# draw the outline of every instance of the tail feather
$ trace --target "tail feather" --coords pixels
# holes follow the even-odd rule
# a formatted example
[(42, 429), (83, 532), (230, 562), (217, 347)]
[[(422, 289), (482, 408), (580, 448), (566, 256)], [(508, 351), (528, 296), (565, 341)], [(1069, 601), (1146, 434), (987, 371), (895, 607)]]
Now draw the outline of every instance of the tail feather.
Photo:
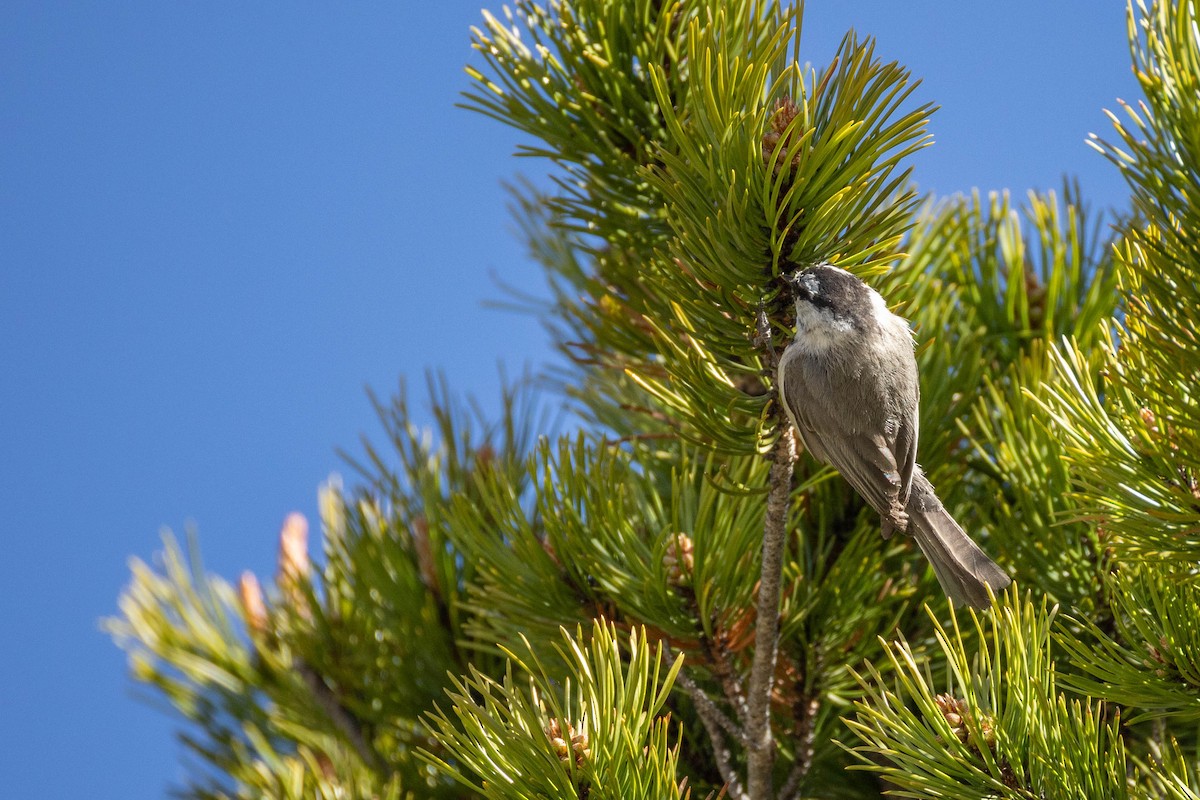
[(931, 564), (944, 591), (953, 602), (984, 609), (989, 605), (987, 586), (996, 594), (1011, 583), (1010, 577), (976, 545), (946, 510), (934, 492), (933, 487), (918, 468), (915, 472), (906, 510), (908, 514), (908, 532), (914, 536), (918, 545)]

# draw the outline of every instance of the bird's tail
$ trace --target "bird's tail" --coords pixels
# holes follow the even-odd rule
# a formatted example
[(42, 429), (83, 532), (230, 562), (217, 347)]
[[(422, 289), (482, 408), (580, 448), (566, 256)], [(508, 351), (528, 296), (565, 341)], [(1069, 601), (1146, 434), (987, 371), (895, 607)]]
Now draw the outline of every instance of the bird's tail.
[(997, 593), (1009, 585), (1011, 578), (977, 546), (945, 509), (922, 472), (916, 468), (906, 509), (908, 516), (908, 529), (932, 566), (940, 584), (947, 595), (956, 604), (965, 604), (978, 608), (985, 608), (990, 604), (985, 586)]

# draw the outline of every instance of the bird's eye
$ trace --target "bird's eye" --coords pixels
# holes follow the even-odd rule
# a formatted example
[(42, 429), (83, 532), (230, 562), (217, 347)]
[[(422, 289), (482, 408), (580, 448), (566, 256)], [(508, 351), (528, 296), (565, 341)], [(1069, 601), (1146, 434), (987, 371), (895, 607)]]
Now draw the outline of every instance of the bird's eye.
[(823, 295), (817, 294), (809, 294), (806, 298), (812, 305), (818, 308), (830, 308), (834, 305), (828, 298)]

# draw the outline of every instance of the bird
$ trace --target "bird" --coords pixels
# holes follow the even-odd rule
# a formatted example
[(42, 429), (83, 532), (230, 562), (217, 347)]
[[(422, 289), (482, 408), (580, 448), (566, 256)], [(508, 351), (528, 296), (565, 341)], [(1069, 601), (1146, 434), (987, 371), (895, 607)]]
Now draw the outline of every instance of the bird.
[(786, 277), (795, 301), (795, 334), (778, 361), (776, 379), (778, 397), (804, 448), (818, 460), (834, 467), (879, 516), (885, 540), (897, 531), (910, 533), (932, 566), (942, 589), (953, 602), (983, 609), (990, 605), (987, 588), (998, 594), (1012, 580), (973, 540), (947, 511), (916, 460), (919, 424), (919, 379), (912, 332), (906, 320), (892, 313), (881, 295), (854, 274), (825, 262), (799, 270)]

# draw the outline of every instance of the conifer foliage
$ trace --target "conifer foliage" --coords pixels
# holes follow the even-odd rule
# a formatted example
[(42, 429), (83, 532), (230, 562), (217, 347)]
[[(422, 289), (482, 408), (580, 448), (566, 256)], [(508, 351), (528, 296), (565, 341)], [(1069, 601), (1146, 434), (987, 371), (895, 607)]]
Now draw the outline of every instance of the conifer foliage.
[[(522, 154), (549, 168), (551, 189), (517, 188), (513, 208), (552, 290), (540, 313), (567, 366), (506, 390), (499, 419), (484, 419), (440, 380), (429, 382), (433, 427), (418, 428), (405, 391), (376, 404), (385, 433), (354, 466), (355, 483), (323, 490), (317, 558), (303, 517), (286, 520), (273, 582), (246, 573), (236, 586), (203, 570), (197, 550), (169, 538), (155, 568), (138, 562), (109, 629), (128, 653), (134, 677), (160, 693), (185, 719), (181, 737), (197, 765), (184, 796), (314, 798), (870, 798), (1200, 798), (1200, 337), (1200, 21), (1190, 0), (1129, 5), (1131, 57), (1146, 99), (1111, 115), (1113, 130), (1092, 143), (1129, 181), (1132, 213), (1111, 225), (1089, 213), (1078, 191), (922, 199), (910, 183), (906, 159), (927, 144), (932, 107), (913, 104), (914, 76), (850, 33), (830, 63), (803, 67), (802, 7), (734, 0), (521, 0), (472, 31), (478, 57), (464, 105), (525, 133)], [(793, 331), (786, 273), (825, 261), (868, 279), (915, 327), (922, 378), (920, 459), (948, 507), (1016, 579), (984, 613), (952, 610), (907, 537), (879, 538), (879, 520), (833, 471), (798, 451), (776, 397), (772, 370)], [(571, 405), (568, 423), (544, 413), (548, 398)]]

